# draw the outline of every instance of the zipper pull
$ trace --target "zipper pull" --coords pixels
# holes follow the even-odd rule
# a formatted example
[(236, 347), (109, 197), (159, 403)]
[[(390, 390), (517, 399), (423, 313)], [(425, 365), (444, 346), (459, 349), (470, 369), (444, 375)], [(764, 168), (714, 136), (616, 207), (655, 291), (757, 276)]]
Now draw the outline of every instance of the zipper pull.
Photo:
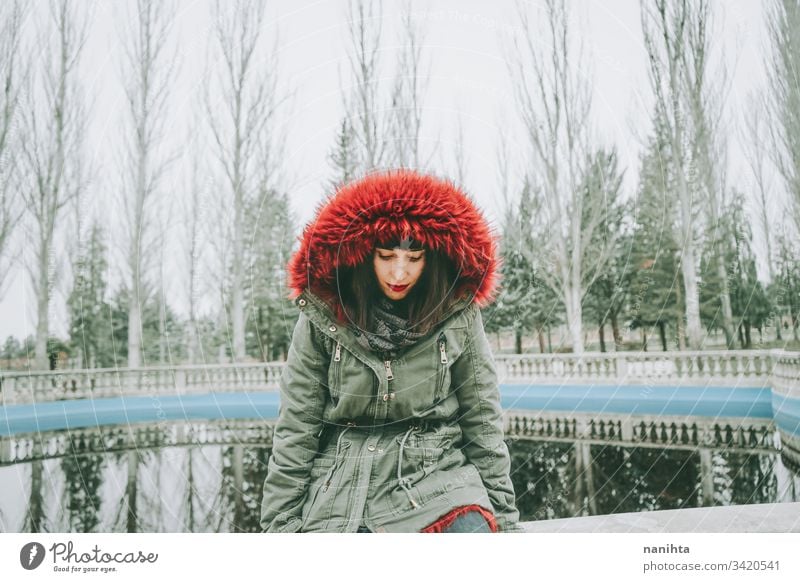
[(390, 360), (386, 360), (385, 359), (384, 364), (386, 371), (387, 376), (387, 380), (393, 380), (394, 378), (391, 367), (391, 362)]
[(334, 361), (338, 362), (341, 358), (341, 344), (338, 340), (337, 343), (335, 351), (334, 360)]
[(439, 337), (439, 348), (441, 356), (441, 364), (447, 364), (448, 360), (447, 361), (446, 348), (446, 341), (445, 337), (442, 332)]

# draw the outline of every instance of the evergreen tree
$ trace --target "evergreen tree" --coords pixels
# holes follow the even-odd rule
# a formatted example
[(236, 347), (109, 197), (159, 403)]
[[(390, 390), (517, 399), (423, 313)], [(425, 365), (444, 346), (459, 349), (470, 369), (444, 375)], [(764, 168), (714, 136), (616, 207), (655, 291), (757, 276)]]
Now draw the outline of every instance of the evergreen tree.
[(545, 353), (544, 332), (554, 325), (560, 323), (561, 302), (548, 285), (544, 284), (530, 260), (530, 250), (534, 248), (533, 231), (533, 215), (536, 211), (536, 199), (533, 195), (530, 181), (526, 178), (521, 192), (520, 199), (516, 212), (509, 208), (505, 216), (502, 255), (501, 273), (504, 291), (493, 305), (487, 308), (487, 332), (511, 328), (515, 331), (515, 353), (522, 353), (522, 339), (525, 333), (536, 330), (540, 352)]
[(285, 268), (292, 250), (293, 233), (288, 196), (268, 190), (249, 214), (246, 256), (245, 296), (247, 308), (246, 321), (246, 353), (262, 361), (271, 361), (278, 358), (278, 354), (288, 352), (291, 331), (285, 323), (297, 309), (285, 296)]
[(777, 275), (776, 281), (769, 292), (780, 315), (780, 324), (785, 335), (784, 340), (787, 340), (790, 332), (794, 341), (799, 343), (798, 331), (799, 327), (800, 295), (800, 250), (785, 233), (780, 233), (777, 242), (778, 254), (776, 266)]
[(620, 199), (622, 174), (619, 170), (616, 150), (606, 151), (598, 150), (589, 165), (589, 170), (582, 186), (586, 191), (586, 200), (594, 200), (593, 205), (603, 208), (603, 212), (592, 214), (585, 212), (584, 222), (599, 221), (597, 226), (586, 224), (582, 231), (592, 233), (592, 243), (587, 247), (586, 258), (590, 263), (601, 263), (605, 266), (590, 283), (584, 298), (584, 320), (598, 325), (601, 351), (606, 352), (604, 331), (606, 323), (611, 323), (615, 345), (619, 347), (621, 343), (618, 320), (626, 299), (632, 274), (627, 255), (632, 241), (626, 232), (625, 218), (629, 211), (626, 205)]
[(707, 244), (701, 263), (703, 282), (701, 290), (701, 315), (707, 329), (721, 329), (719, 295), (723, 287), (720, 280), (719, 267), (715, 262), (720, 248), (725, 249), (725, 257), (727, 284), (734, 320), (734, 331), (738, 333), (740, 347), (746, 349), (752, 347), (751, 331), (753, 327), (760, 330), (766, 325), (771, 309), (766, 291), (757, 277), (755, 255), (753, 249), (751, 228), (745, 217), (744, 198), (742, 192), (734, 191), (730, 202), (716, 230), (724, 232), (725, 242), (714, 242), (716, 249)]
[(105, 299), (106, 290), (107, 250), (103, 230), (99, 223), (93, 223), (85, 249), (81, 250), (73, 265), (73, 287), (67, 301), (70, 322), (69, 327), (69, 342), (78, 359), (75, 365), (79, 368), (94, 368), (99, 366), (99, 355), (108, 340), (108, 326), (106, 316), (108, 305)]
[(654, 139), (641, 162), (640, 180), (634, 212), (634, 228), (630, 259), (631, 274), (630, 285), (630, 296), (627, 313), (631, 329), (641, 329), (643, 336), (643, 349), (647, 350), (647, 336), (651, 328), (658, 327), (663, 350), (668, 349), (666, 328), (671, 325), (675, 327), (678, 337), (679, 346), (683, 347), (683, 322), (684, 310), (682, 296), (683, 287), (680, 266), (680, 248), (675, 233), (673, 201), (666, 193), (671, 184), (665, 165), (666, 149)]
[[(173, 311), (167, 306), (164, 315), (164, 328), (168, 341), (168, 357), (166, 362), (161, 361), (159, 313), (160, 308), (157, 300), (153, 299), (142, 306), (142, 343), (141, 348), (142, 358), (141, 365), (146, 366), (182, 362), (185, 356), (185, 345), (182, 339), (184, 335), (183, 325)], [(128, 360), (128, 310), (129, 294), (126, 288), (120, 288), (109, 301), (107, 326), (105, 332), (108, 339), (101, 342), (101, 349), (98, 353), (98, 367), (126, 367)]]
[(355, 178), (360, 165), (358, 145), (356, 141), (356, 137), (350, 119), (350, 115), (345, 115), (342, 120), (336, 135), (336, 140), (333, 148), (328, 155), (328, 159), (333, 169), (333, 177), (330, 182), (331, 189), (334, 190)]
[(13, 370), (17, 359), (21, 357), (22, 349), (22, 345), (16, 337), (9, 335), (3, 345), (3, 350), (0, 356), (2, 360), (3, 367), (9, 370)]
[(766, 324), (771, 308), (765, 289), (757, 276), (756, 258), (754, 254), (751, 225), (747, 219), (744, 204), (744, 195), (740, 192), (735, 192), (730, 211), (729, 223), (731, 227), (732, 256), (728, 263), (732, 272), (730, 278), (730, 293), (735, 325), (738, 332), (740, 343), (743, 348), (752, 348), (751, 328), (762, 330)]

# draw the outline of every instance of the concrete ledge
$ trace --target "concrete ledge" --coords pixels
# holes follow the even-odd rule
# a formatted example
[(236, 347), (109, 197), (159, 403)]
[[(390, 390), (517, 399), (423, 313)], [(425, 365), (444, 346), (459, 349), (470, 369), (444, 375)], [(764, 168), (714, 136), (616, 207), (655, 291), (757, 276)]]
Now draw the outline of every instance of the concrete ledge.
[(724, 532), (733, 533), (755, 532), (768, 533), (800, 532), (800, 502), (789, 503), (762, 504), (667, 510), (525, 522), (521, 524), (529, 533), (718, 533)]

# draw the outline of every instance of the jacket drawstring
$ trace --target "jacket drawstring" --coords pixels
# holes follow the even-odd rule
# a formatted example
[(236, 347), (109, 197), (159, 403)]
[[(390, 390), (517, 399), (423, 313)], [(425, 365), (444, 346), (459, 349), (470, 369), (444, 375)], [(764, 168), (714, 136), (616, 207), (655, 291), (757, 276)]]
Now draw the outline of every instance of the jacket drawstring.
[(336, 452), (334, 462), (327, 474), (325, 482), (322, 490), (326, 491), (330, 485), (333, 475), (338, 466), (340, 458), (341, 444), (342, 438), (347, 431), (356, 424), (352, 422), (348, 422), (346, 427), (341, 431), (337, 440)]
[(413, 508), (417, 508), (419, 505), (415, 499), (413, 498), (407, 478), (403, 478), (402, 473), (402, 456), (405, 443), (409, 435), (416, 427), (412, 425), (405, 433), (400, 443), (397, 468), (397, 475), (400, 487), (405, 491)]

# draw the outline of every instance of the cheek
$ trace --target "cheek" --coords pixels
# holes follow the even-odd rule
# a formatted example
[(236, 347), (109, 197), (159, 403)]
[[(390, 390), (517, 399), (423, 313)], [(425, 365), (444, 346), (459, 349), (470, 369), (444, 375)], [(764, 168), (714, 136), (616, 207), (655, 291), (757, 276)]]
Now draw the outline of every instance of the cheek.
[(414, 274), (414, 280), (417, 281), (421, 276), (424, 269), (424, 261), (422, 261), (420, 265), (416, 267), (416, 268), (413, 274)]

